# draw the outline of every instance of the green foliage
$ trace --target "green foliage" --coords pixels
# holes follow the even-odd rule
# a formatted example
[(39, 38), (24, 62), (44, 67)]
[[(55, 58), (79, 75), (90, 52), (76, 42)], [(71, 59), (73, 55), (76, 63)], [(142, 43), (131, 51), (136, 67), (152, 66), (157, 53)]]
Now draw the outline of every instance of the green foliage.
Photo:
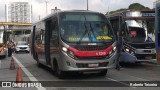
[(150, 10), (150, 8), (144, 6), (138, 3), (132, 3), (134, 4), (130, 4), (130, 7), (129, 5), (128, 9), (133, 10)]
[(127, 10), (126, 8), (122, 8), (120, 9), (119, 9), (115, 11), (111, 11), (110, 14), (118, 13), (119, 12)]
[[(152, 10), (148, 7), (146, 7), (138, 3), (132, 3), (134, 4), (130, 4), (128, 8), (122, 8), (114, 11), (108, 12), (111, 14), (117, 13), (125, 10)], [(106, 12), (106, 14), (107, 14), (107, 13)]]

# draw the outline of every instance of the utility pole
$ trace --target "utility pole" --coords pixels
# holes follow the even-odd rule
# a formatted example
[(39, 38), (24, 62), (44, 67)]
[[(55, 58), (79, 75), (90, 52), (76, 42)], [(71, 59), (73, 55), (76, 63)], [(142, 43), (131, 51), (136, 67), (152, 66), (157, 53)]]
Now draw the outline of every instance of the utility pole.
[(87, 12), (88, 10), (88, 0), (87, 1)]
[(7, 22), (7, 14), (6, 7), (6, 3), (5, 5), (5, 22)]
[(47, 11), (47, 5), (48, 1), (46, 1), (46, 16), (48, 14)]

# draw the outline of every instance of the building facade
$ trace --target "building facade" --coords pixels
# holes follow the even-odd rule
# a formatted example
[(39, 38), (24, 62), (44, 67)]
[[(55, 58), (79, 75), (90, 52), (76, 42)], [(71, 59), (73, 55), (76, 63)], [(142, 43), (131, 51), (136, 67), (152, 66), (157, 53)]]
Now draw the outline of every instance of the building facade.
[(32, 21), (32, 8), (31, 4), (30, 4), (27, 2), (12, 2), (8, 4), (7, 5), (7, 20), (8, 22), (12, 22), (27, 23), (31, 23)]
[[(7, 16), (6, 16), (7, 18), (7, 22), (25, 23), (32, 23), (32, 5), (28, 2), (11, 2), (6, 5), (7, 10), (6, 8)], [(16, 42), (21, 41), (25, 41), (29, 42), (28, 39), (29, 41), (28, 37), (29, 39), (31, 28), (31, 26), (15, 26), (11, 25), (7, 27), (9, 28), (8, 32), (9, 33), (8, 36), (9, 41), (10, 39), (14, 39), (12, 40)]]

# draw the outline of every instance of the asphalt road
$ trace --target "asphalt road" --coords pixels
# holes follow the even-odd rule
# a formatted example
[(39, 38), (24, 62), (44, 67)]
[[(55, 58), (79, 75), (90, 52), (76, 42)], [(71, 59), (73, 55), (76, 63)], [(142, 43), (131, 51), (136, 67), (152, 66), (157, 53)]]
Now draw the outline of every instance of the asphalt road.
[[(114, 69), (110, 69), (109, 68), (108, 73), (105, 77), (97, 76), (97, 74), (85, 74), (72, 73), (68, 74), (67, 78), (65, 79), (58, 79), (52, 72), (52, 70), (44, 66), (40, 68), (36, 66), (36, 61), (34, 60), (33, 59), (30, 54), (20, 53), (18, 54), (14, 54), (13, 57), (15, 61), (16, 65), (16, 69), (19, 66), (21, 66), (22, 70), (22, 75), (23, 81), (34, 81), (43, 83), (48, 87), (36, 88), (31, 88), (29, 89), (37, 90), (35, 89), (42, 90), (130, 90), (134, 89), (139, 90), (160, 90), (160, 84), (159, 86), (160, 83), (152, 82), (148, 82), (151, 81), (160, 81), (160, 66), (155, 64), (144, 63), (138, 64), (129, 64), (124, 66), (126, 67), (122, 67), (120, 71), (118, 71)], [(15, 80), (16, 74), (16, 70), (13, 71), (9, 70), (8, 71), (11, 57), (7, 57), (4, 59), (0, 60), (1, 67), (0, 68), (0, 81), (11, 81)], [(141, 87), (137, 87), (131, 86), (131, 83), (135, 85), (137, 85), (135, 83), (139, 84), (142, 83), (144, 86), (144, 82), (145, 83), (153, 84), (154, 83), (158, 85), (159, 87), (145, 87), (147, 86)], [(19, 90), (23, 89), (24, 90), (29, 88), (27, 88), (0, 88), (2, 90), (9, 90), (7, 89)], [(6, 76), (1, 74), (6, 74)], [(142, 81), (143, 82), (140, 82), (138, 81)], [(9, 73), (12, 72), (12, 74)], [(137, 81), (137, 82), (133, 82), (136, 81)]]

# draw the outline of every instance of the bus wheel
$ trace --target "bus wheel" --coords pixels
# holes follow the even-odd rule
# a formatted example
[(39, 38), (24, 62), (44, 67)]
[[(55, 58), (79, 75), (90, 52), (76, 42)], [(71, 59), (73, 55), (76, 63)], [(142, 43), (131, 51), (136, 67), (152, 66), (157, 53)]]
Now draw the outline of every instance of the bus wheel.
[(39, 61), (37, 54), (36, 55), (36, 59), (38, 68), (39, 67), (41, 67), (41, 63)]
[(99, 73), (98, 72), (98, 76), (106, 76), (108, 70), (104, 70)]
[(58, 65), (56, 61), (54, 61), (53, 67), (54, 65), (54, 70), (55, 74), (58, 78), (63, 79), (65, 78), (65, 72), (60, 70)]

